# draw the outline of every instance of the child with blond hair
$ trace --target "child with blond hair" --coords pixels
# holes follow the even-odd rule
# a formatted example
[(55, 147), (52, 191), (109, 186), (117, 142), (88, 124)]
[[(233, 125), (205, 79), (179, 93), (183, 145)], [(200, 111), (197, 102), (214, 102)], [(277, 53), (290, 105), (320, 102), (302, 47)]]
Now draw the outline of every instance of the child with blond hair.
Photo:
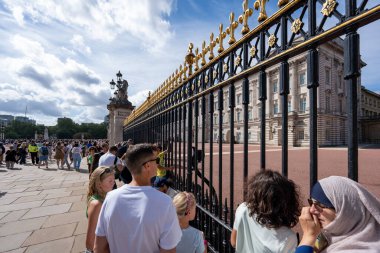
[(107, 167), (98, 167), (90, 176), (89, 184), (88, 188), (87, 197), (87, 206), (86, 215), (88, 219), (88, 223), (86, 239), (86, 249), (85, 253), (89, 253), (93, 252), (95, 239), (95, 231), (97, 224), (99, 215), (102, 205), (107, 193), (113, 189), (114, 182), (114, 169)]
[(178, 244), (176, 248), (177, 252), (186, 253), (206, 253), (207, 251), (204, 241), (203, 233), (199, 230), (189, 225), (189, 222), (195, 219), (196, 211), (196, 201), (194, 196), (192, 193), (184, 192), (180, 192), (173, 198), (173, 203), (176, 209), (177, 215), (179, 220), (179, 224), (182, 231), (182, 235), (181, 240)]

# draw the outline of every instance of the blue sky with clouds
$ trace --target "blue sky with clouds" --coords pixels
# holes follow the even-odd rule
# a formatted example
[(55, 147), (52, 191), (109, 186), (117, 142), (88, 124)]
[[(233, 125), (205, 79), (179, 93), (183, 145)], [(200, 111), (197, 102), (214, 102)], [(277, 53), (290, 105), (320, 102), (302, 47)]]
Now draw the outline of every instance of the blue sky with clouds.
[[(28, 116), (46, 125), (55, 125), (57, 117), (72, 117), (77, 122), (101, 122), (107, 113), (106, 105), (113, 92), (109, 87), (109, 82), (116, 77), (116, 73), (120, 70), (129, 83), (128, 95), (133, 104), (139, 104), (144, 101), (149, 91), (154, 90), (183, 63), (189, 42), (193, 42), (198, 48), (203, 40), (208, 41), (211, 32), (217, 33), (220, 22), (226, 27), (229, 23), (229, 12), (234, 11), (237, 17), (242, 11), (242, 0), (99, 0), (95, 1), (77, 0), (0, 0), (0, 114), (23, 115), (28, 106)], [(362, 70), (362, 84), (373, 91), (380, 91), (380, 86), (378, 70), (380, 37), (378, 33), (380, 26), (378, 21), (361, 30), (361, 39), (362, 58), (368, 65)], [(276, 1), (269, 1), (268, 6), (268, 16), (277, 10)], [(257, 11), (250, 20), (250, 28), (257, 25)], [(380, 1), (368, 1), (373, 6)], [(249, 1), (249, 6), (253, 9), (253, 1)]]

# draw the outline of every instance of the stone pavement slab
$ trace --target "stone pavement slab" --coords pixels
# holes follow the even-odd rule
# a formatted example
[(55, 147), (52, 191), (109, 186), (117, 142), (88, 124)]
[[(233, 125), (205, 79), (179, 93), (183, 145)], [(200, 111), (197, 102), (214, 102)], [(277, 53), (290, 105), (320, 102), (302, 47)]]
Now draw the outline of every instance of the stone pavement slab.
[(67, 203), (65, 204), (53, 205), (49, 206), (41, 207), (34, 208), (27, 212), (22, 218), (23, 219), (28, 219), (37, 217), (46, 216), (50, 215), (63, 213), (67, 212), (70, 208), (72, 204), (71, 203)]
[(19, 248), (17, 249), (5, 252), (6, 253), (24, 253), (26, 249), (27, 248)]
[(62, 239), (46, 242), (47, 243), (38, 244), (30, 246), (26, 249), (25, 253), (70, 253), (75, 239), (74, 237), (69, 237), (67, 238)]
[(8, 214), (1, 219), (0, 222), (1, 223), (5, 223), (20, 220), (22, 216), (26, 215), (24, 214), (30, 210), (28, 209), (23, 209), (25, 210), (20, 210), (16, 211), (8, 212)]
[(73, 223), (69, 224), (47, 228), (46, 228), (34, 231), (31, 236), (29, 236), (22, 246), (28, 246), (47, 242), (72, 236), (76, 227), (77, 223)]
[[(87, 220), (85, 215), (86, 203), (86, 198), (88, 183), (88, 174), (83, 170), (79, 173), (75, 171), (55, 170), (56, 165), (52, 163), (49, 167), (53, 167), (53, 170), (38, 169), (34, 166), (30, 166), (18, 165), (19, 170), (3, 170), (4, 166), (0, 166), (1, 173), (0, 182), (0, 252), (13, 253), (37, 252), (40, 253), (83, 252), (85, 248), (85, 238), (87, 230)], [(82, 167), (86, 169), (85, 158)]]
[(40, 194), (38, 195), (32, 196), (20, 197), (16, 199), (18, 200), (16, 200), (11, 203), (14, 204), (22, 203), (35, 201), (42, 200), (47, 196), (44, 194)]
[(41, 217), (39, 218), (38, 218), (26, 220), (15, 221), (6, 223), (0, 228), (0, 237), (19, 233), (24, 232), (37, 230), (37, 229), (41, 228), (47, 217)]
[(71, 251), (73, 253), (82, 253), (83, 251), (83, 243), (86, 239), (86, 234), (80, 234), (82, 235), (78, 235), (75, 237), (74, 244)]
[(14, 211), (19, 210), (25, 209), (29, 209), (41, 206), (44, 201), (42, 200), (40, 201), (34, 201), (23, 203), (14, 204), (4, 205), (0, 206), (0, 212)]
[(51, 215), (46, 221), (43, 225), (43, 229), (44, 228), (61, 225), (70, 223), (75, 222), (79, 222), (83, 220), (84, 220), (87, 222), (85, 214), (85, 210), (82, 210), (74, 212), (59, 214), (55, 215)]
[(0, 238), (0, 252), (4, 252), (20, 248), (23, 243), (29, 236), (32, 232), (22, 232), (24, 233), (20, 233), (12, 235), (1, 237)]

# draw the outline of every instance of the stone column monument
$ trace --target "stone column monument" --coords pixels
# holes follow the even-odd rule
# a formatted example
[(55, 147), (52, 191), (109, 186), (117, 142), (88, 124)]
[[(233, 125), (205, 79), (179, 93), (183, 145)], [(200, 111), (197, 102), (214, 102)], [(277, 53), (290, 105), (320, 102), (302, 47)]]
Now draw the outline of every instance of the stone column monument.
[(44, 140), (48, 140), (49, 138), (48, 132), (48, 128), (46, 127), (45, 126), (44, 133)]
[(109, 141), (110, 145), (114, 145), (119, 142), (123, 141), (123, 123), (125, 118), (129, 116), (132, 111), (135, 107), (132, 104), (128, 99), (127, 91), (128, 87), (128, 82), (122, 79), (122, 75), (119, 70), (117, 74), (117, 84), (112, 79), (111, 83), (111, 88), (116, 85), (118, 89), (115, 91), (114, 96), (110, 98), (110, 103), (106, 106), (109, 111), (109, 122), (107, 132), (107, 137)]

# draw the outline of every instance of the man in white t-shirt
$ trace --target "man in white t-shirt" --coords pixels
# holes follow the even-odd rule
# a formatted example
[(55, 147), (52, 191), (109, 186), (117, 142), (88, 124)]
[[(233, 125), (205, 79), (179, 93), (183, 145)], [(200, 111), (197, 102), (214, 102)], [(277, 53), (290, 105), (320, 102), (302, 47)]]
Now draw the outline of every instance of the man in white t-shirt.
[(118, 149), (116, 146), (111, 146), (107, 153), (104, 154), (100, 157), (98, 166), (103, 166), (107, 167), (114, 166), (114, 165), (118, 167), (117, 168), (120, 172), (122, 169), (122, 163), (120, 159), (116, 157), (116, 156)]
[(175, 249), (181, 238), (182, 234), (179, 224), (175, 208), (170, 197), (158, 191), (151, 186), (150, 179), (156, 175), (157, 167), (156, 159), (157, 155), (154, 151), (154, 147), (150, 144), (141, 144), (131, 147), (126, 154), (126, 160), (127, 166), (131, 173), (133, 178), (132, 182), (108, 193), (101, 210), (96, 230), (95, 248), (95, 252), (111, 252), (158, 253), (168, 253), (175, 252)]

